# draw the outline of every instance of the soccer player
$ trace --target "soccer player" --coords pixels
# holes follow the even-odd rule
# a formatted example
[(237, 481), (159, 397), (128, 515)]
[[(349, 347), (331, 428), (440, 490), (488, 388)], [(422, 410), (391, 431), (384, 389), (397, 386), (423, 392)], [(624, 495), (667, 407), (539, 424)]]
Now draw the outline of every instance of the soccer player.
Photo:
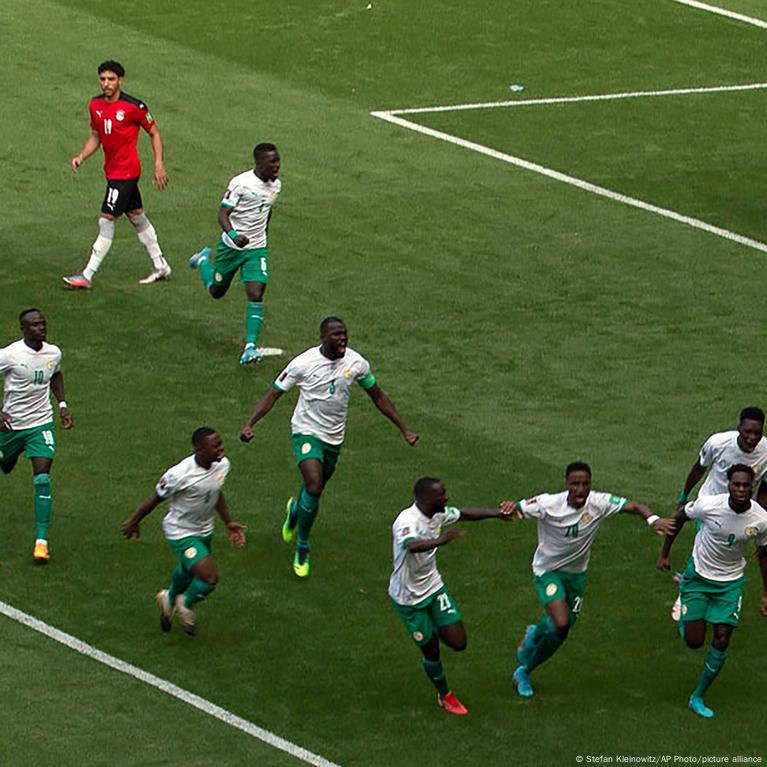
[(274, 204), (281, 189), (280, 172), (280, 156), (275, 145), (261, 142), (253, 149), (255, 167), (231, 178), (218, 210), (218, 222), (222, 230), (214, 265), (209, 261), (210, 248), (204, 247), (189, 259), (189, 267), (199, 270), (202, 282), (207, 292), (215, 299), (221, 298), (226, 294), (238, 269), (247, 299), (245, 330), (245, 346), (240, 359), (242, 365), (260, 361), (262, 355), (256, 346), (263, 321), (263, 298), (269, 278), (268, 230)]
[(184, 631), (193, 637), (197, 632), (197, 619), (192, 607), (205, 598), (215, 589), (218, 581), (218, 570), (212, 558), (212, 546), (214, 526), (214, 510), (218, 513), (227, 528), (230, 541), (237, 549), (245, 546), (245, 527), (231, 518), (224, 495), (221, 488), (230, 470), (230, 462), (225, 456), (221, 437), (215, 430), (202, 426), (192, 434), (194, 453), (166, 471), (159, 480), (153, 493), (121, 527), (126, 538), (140, 538), (140, 522), (163, 501), (169, 499), (169, 509), (162, 521), (164, 534), (170, 547), (180, 561), (172, 575), (169, 587), (160, 591), (155, 597), (160, 609), (160, 624), (163, 632), (171, 631), (173, 613), (178, 613), (179, 621)]
[(612, 514), (623, 512), (640, 515), (657, 534), (664, 535), (674, 530), (674, 520), (661, 518), (644, 505), (609, 493), (592, 491), (592, 474), (588, 463), (574, 462), (567, 466), (565, 474), (565, 491), (502, 504), (504, 511), (509, 507), (518, 519), (533, 518), (537, 520), (538, 544), (532, 563), (535, 587), (545, 612), (538, 624), (528, 626), (517, 651), (518, 666), (513, 675), (514, 684), (520, 696), (529, 697), (535, 695), (529, 675), (553, 654), (564, 642), (581, 611), (585, 590), (586, 574), (594, 541), (602, 521)]
[(13, 470), (22, 451), (32, 463), (36, 530), (33, 558), (37, 563), (45, 564), (49, 561), (48, 530), (51, 522), (52, 506), (51, 468), (56, 451), (56, 443), (50, 394), (52, 390), (57, 401), (63, 429), (72, 429), (73, 420), (65, 400), (63, 376), (61, 372), (61, 349), (47, 342), (47, 321), (39, 309), (31, 308), (20, 312), (19, 319), (23, 338), (0, 349), (0, 374), (4, 379), (4, 394), (3, 407), (0, 411), (0, 470), (7, 475)]
[(395, 406), (378, 384), (368, 361), (348, 346), (348, 331), (343, 321), (336, 317), (327, 317), (320, 325), (321, 346), (311, 348), (289, 362), (266, 395), (260, 400), (241, 431), (240, 438), (244, 443), (253, 440), (253, 426), (265, 416), (284, 393), (297, 385), (300, 393), (291, 421), (293, 451), (303, 480), (297, 496), (288, 499), (282, 533), (283, 541), (290, 543), (298, 532), (293, 568), (296, 575), (303, 578), (309, 576), (309, 535), (319, 509), (320, 496), (334, 472), (343, 445), (352, 385), (355, 381), (364, 389), (380, 412), (395, 424), (408, 444), (414, 447), (420, 437), (406, 427)]
[(704, 696), (726, 661), (729, 642), (734, 629), (739, 625), (746, 566), (746, 545), (752, 540), (757, 546), (763, 586), (761, 614), (767, 618), (767, 511), (752, 499), (755, 477), (754, 468), (745, 464), (735, 464), (727, 470), (728, 485), (725, 493), (701, 496), (677, 511), (675, 530), (668, 534), (664, 545), (665, 567), (662, 556), (658, 567), (668, 571), (668, 553), (678, 532), (688, 519), (700, 522), (695, 538), (692, 556), (688, 561), (681, 584), (681, 601), (680, 632), (689, 648), (698, 649), (705, 643), (707, 624), (713, 624), (712, 646), (705, 658), (701, 676), (689, 699), (689, 707), (700, 716), (711, 719), (715, 713), (705, 705)]
[(451, 690), (447, 683), (440, 657), (440, 639), (447, 647), (459, 652), (465, 649), (467, 644), (466, 630), (457, 606), (447, 590), (436, 564), (437, 549), (465, 533), (461, 528), (452, 527), (444, 528), (460, 520), (475, 521), (490, 518), (512, 519), (511, 510), (505, 513), (498, 509), (460, 509), (447, 505), (448, 495), (442, 480), (431, 477), (422, 477), (414, 485), (415, 503), (400, 512), (392, 526), (393, 542), (393, 569), (387, 589), (395, 610), (401, 619), (409, 635), (422, 652), (424, 671), (438, 691), (438, 704), (451, 714), (464, 715), (469, 712)]
[(141, 100), (121, 91), (125, 70), (119, 62), (108, 60), (99, 65), (98, 72), (102, 95), (92, 98), (89, 104), (91, 134), (78, 155), (71, 160), (71, 167), (74, 173), (101, 146), (104, 152), (107, 186), (99, 220), (99, 233), (92, 247), (91, 255), (82, 273), (62, 278), (72, 288), (91, 289), (93, 278), (112, 245), (117, 220), (124, 212), (133, 226), (140, 242), (146, 249), (152, 261), (153, 268), (150, 274), (138, 282), (148, 284), (169, 279), (172, 270), (162, 253), (155, 229), (145, 214), (138, 184), (141, 173), (141, 167), (136, 147), (140, 127), (149, 134), (154, 157), (154, 182), (160, 190), (167, 188), (168, 179), (163, 160), (163, 145), (159, 130), (151, 113)]
[[(767, 505), (767, 485), (764, 478), (767, 473), (767, 439), (763, 434), (765, 415), (763, 410), (757, 407), (746, 407), (741, 410), (737, 429), (713, 434), (708, 438), (700, 449), (698, 458), (689, 471), (684, 486), (677, 499), (677, 511), (684, 510), (689, 495), (708, 470), (708, 475), (698, 493), (698, 498), (726, 493), (728, 489), (727, 471), (734, 465), (739, 464), (750, 466), (755, 470), (754, 495), (762, 507)], [(658, 565), (660, 569), (668, 569), (668, 550), (664, 545)], [(680, 616), (681, 596), (677, 596), (672, 611), (672, 618), (678, 622)]]

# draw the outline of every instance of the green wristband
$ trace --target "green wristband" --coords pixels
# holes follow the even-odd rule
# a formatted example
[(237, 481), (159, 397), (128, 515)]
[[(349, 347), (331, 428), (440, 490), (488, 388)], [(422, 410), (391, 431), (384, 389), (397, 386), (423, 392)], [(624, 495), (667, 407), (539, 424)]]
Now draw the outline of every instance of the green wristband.
[(687, 495), (686, 493), (683, 489), (679, 494), (678, 498), (678, 502), (681, 503), (686, 503), (687, 501)]
[(231, 229), (227, 232), (227, 236), (232, 240), (234, 240), (238, 235), (238, 234), (235, 229)]

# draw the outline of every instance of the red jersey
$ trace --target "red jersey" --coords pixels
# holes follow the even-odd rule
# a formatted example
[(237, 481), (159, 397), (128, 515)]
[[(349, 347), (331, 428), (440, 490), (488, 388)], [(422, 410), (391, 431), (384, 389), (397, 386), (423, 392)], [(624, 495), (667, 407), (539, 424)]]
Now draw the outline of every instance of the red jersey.
[(113, 180), (138, 178), (141, 173), (141, 167), (136, 147), (140, 127), (149, 132), (154, 124), (154, 120), (146, 105), (140, 100), (121, 92), (119, 99), (113, 102), (108, 102), (103, 94), (95, 97), (89, 102), (90, 126), (97, 133), (104, 152), (105, 161), (104, 168), (107, 180)]

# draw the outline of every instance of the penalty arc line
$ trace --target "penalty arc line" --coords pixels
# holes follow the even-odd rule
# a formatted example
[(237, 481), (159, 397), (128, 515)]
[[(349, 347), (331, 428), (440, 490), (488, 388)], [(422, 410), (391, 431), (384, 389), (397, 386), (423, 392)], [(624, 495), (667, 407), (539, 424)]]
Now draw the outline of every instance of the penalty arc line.
[(203, 698), (159, 677), (96, 648), (0, 600), (0, 614), (36, 631), (76, 652), (159, 690), (234, 728), (239, 730), (268, 745), (315, 767), (341, 767), (336, 764), (264, 729)]
[(374, 117), (404, 128), (462, 147), (541, 175), (608, 199), (664, 217), (750, 248), (767, 253), (767, 244), (710, 224), (704, 221), (666, 209), (565, 174), (555, 170), (459, 137), (406, 120), (389, 111), (377, 111), (369, 113)]

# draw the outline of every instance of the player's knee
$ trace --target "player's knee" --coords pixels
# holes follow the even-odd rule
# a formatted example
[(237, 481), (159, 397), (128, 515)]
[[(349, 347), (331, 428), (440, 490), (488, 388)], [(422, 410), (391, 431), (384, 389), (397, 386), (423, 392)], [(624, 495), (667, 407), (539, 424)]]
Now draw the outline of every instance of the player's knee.
[(312, 479), (304, 482), (307, 493), (315, 498), (319, 498), (322, 492), (324, 484), (321, 479)]
[(201, 580), (208, 585), (214, 587), (218, 584), (219, 577), (217, 572), (212, 572), (214, 573), (209, 573), (203, 576)]
[(563, 626), (558, 626), (556, 629), (557, 636), (563, 643), (567, 639), (571, 627), (569, 623), (568, 623)]
[(698, 649), (703, 646), (705, 639), (704, 637), (692, 636), (685, 636), (685, 641), (687, 645), (690, 649)]
[(728, 636), (721, 636), (719, 637), (715, 636), (712, 640), (712, 647), (717, 650), (723, 652), (728, 649), (730, 637)]
[(463, 637), (462, 639), (455, 640), (451, 645), (451, 649), (457, 652), (461, 652), (467, 649), (467, 638)]
[(209, 293), (213, 299), (220, 299), (225, 295), (226, 291), (217, 285), (211, 285), (209, 289)]

